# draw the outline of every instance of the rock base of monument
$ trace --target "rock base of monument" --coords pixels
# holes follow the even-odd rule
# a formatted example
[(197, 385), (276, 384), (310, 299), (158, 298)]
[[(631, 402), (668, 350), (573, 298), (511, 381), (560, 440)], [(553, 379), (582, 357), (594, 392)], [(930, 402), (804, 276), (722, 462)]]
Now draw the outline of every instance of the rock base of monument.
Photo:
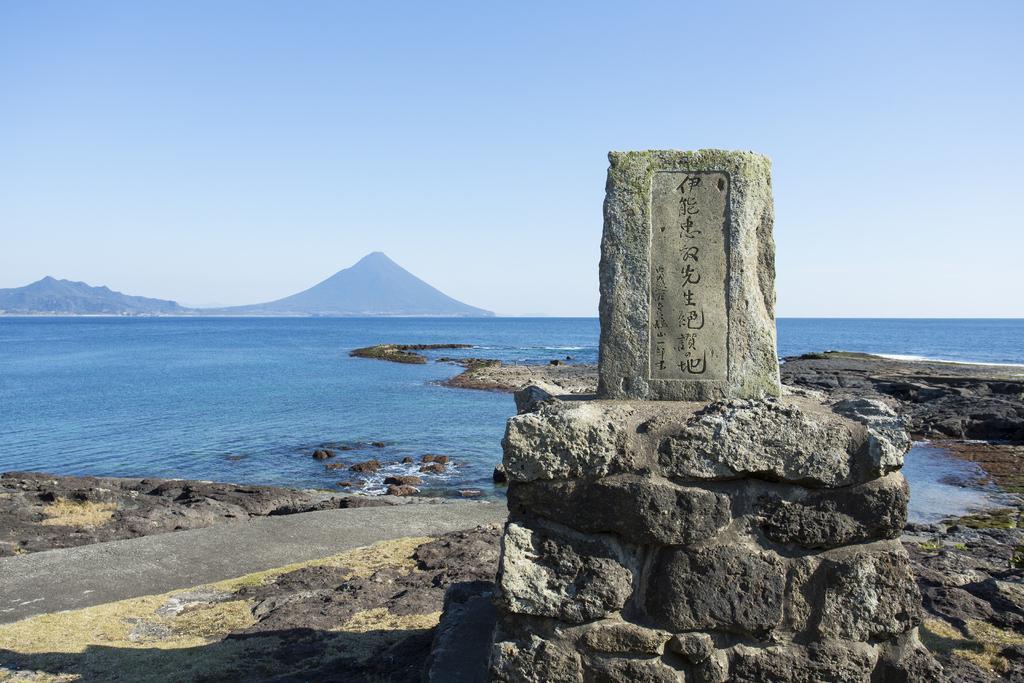
[(490, 662), (492, 678), (503, 681), (926, 681), (938, 675), (933, 659), (917, 642), (920, 600), (899, 536), (906, 518), (908, 489), (899, 470), (910, 441), (892, 411), (879, 402), (856, 400), (830, 405), (810, 394), (757, 401), (732, 400), (713, 403), (547, 400), (535, 389), (521, 393), (523, 413), (510, 420), (503, 445), (510, 513), (504, 536), (497, 590), (498, 621)]

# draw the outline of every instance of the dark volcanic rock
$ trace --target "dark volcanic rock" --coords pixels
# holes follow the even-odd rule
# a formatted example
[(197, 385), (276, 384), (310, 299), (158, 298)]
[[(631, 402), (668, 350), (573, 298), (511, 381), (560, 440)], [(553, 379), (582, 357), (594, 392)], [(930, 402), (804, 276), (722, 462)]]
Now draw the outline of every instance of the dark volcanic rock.
[[(293, 673), (258, 677), (249, 680), (294, 680), (419, 682), (428, 671), (435, 670), (434, 681), (454, 680), (444, 672), (485, 670), (493, 615), (490, 598), (498, 557), (500, 530), (495, 525), (446, 534), (419, 546), (414, 553), (415, 568), (387, 565), (364, 577), (343, 567), (306, 567), (283, 574), (266, 584), (241, 587), (234, 597), (251, 600), (257, 623), (233, 633), (230, 639), (286, 635), (278, 645), (281, 670)], [(397, 617), (434, 614), (443, 608), (449, 616), (440, 629), (405, 630), (386, 629), (374, 632), (366, 645), (373, 649), (373, 656), (354, 656), (345, 645), (353, 635), (336, 631), (355, 615), (383, 609), (385, 614)], [(466, 644), (472, 641), (479, 661), (467, 657)], [(457, 585), (446, 600), (446, 588)]]
[(778, 496), (763, 496), (757, 503), (758, 517), (768, 538), (781, 543), (796, 543), (806, 547), (835, 547), (872, 540), (898, 538), (902, 532), (906, 519), (909, 489), (902, 475), (894, 473), (868, 483), (842, 489), (807, 490), (795, 500), (785, 500)]
[[(986, 682), (1003, 680), (1024, 681), (1024, 673), (1017, 662), (1015, 650), (998, 642), (1024, 643), (1024, 572), (1021, 551), (1024, 546), (1024, 529), (974, 529), (961, 525), (929, 533), (904, 536), (903, 540), (921, 593), (925, 619), (921, 627), (921, 639), (938, 657), (945, 669), (945, 680)], [(993, 664), (1003, 669), (1003, 674), (981, 668), (969, 655), (988, 648), (994, 656)]]
[(399, 475), (397, 476), (389, 476), (385, 478), (383, 483), (386, 485), (409, 486), (417, 486), (422, 483), (422, 479), (417, 476), (403, 476)]
[(442, 587), (458, 582), (485, 581), (492, 581), (496, 573), (501, 535), (499, 527), (479, 527), (472, 530), (453, 532), (417, 547), (412, 558), (417, 562), (417, 569), (433, 573), (433, 582)]
[(659, 545), (686, 544), (709, 539), (731, 521), (729, 499), (724, 495), (697, 488), (680, 486), (635, 475), (620, 475), (596, 480), (539, 481), (519, 484), (508, 491), (510, 512), (522, 514), (532, 513), (586, 532), (613, 533), (636, 542)]
[[(646, 598), (646, 609), (657, 625), (673, 631), (704, 630), (738, 630), (739, 634), (762, 635), (768, 633), (782, 621), (787, 567), (773, 554), (727, 545), (703, 548), (673, 548), (660, 551), (651, 571), (650, 585)], [(737, 584), (747, 586), (746, 601), (733, 589)], [(664, 600), (665, 595), (680, 596), (674, 600)]]
[(380, 469), (380, 462), (375, 459), (369, 460), (353, 464), (349, 469), (354, 472), (365, 473), (373, 473)]
[(489, 581), (475, 581), (454, 584), (446, 591), (442, 616), (436, 629), (429, 659), (425, 667), (424, 678), (425, 683), (448, 683), (452, 681), (487, 681), (488, 661), (497, 614), (493, 602), (494, 583)]
[(1024, 378), (1019, 370), (1003, 367), (917, 361), (900, 361), (862, 354), (824, 353), (786, 359), (780, 369), (784, 384), (825, 391), (834, 399), (855, 397), (882, 398), (893, 404), (904, 418), (911, 433), (933, 438), (978, 439), (1024, 441)]
[(246, 632), (266, 632), (300, 627), (334, 629), (358, 612), (382, 607), (397, 615), (428, 614), (441, 611), (445, 589), (455, 582), (493, 580), (496, 569), (500, 536), (497, 527), (479, 527), (474, 529), (446, 534), (417, 547), (413, 557), (417, 560), (414, 571), (400, 566), (386, 566), (366, 576), (354, 576), (345, 567), (306, 567), (281, 575), (268, 584), (239, 589), (238, 596), (256, 601), (254, 611), (260, 622), (248, 628)]
[[(11, 555), (209, 526), (263, 516), (289, 514), (327, 509), (386, 504), (380, 500), (305, 490), (180, 480), (56, 476), (43, 473), (10, 472), (0, 475), (0, 556)], [(61, 509), (79, 513), (66, 518), (54, 517)]]

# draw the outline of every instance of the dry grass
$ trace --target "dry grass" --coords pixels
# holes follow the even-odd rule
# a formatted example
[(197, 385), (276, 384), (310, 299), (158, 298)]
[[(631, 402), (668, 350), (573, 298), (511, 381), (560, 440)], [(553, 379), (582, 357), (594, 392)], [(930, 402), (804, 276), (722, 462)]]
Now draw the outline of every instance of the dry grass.
[(925, 619), (920, 628), (921, 640), (929, 650), (962, 658), (990, 672), (1002, 673), (1008, 670), (1009, 662), (999, 654), (1007, 645), (1024, 644), (1024, 636), (1013, 631), (1002, 629), (982, 621), (968, 620), (965, 630), (958, 629), (942, 619)]
[[(197, 587), (154, 596), (146, 596), (72, 611), (36, 616), (11, 624), (0, 625), (0, 651), (6, 650), (21, 656), (25, 669), (11, 670), (0, 661), (0, 682), (38, 681), (47, 683), (80, 680), (140, 680), (189, 681), (204, 677), (244, 679), (264, 669), (267, 675), (280, 671), (280, 662), (273, 658), (284, 644), (276, 635), (238, 639), (224, 639), (230, 633), (255, 624), (249, 600), (235, 600), (199, 605), (172, 616), (160, 616), (156, 611), (173, 596), (194, 591)], [(325, 656), (364, 659), (422, 629), (434, 627), (440, 614), (398, 616), (380, 608), (357, 613), (352, 619), (324, 637)], [(401, 567), (412, 572), (416, 566), (411, 556), (416, 547), (431, 539), (419, 537), (387, 541), (328, 557), (251, 574), (206, 586), (218, 591), (233, 592), (243, 586), (261, 585), (279, 575), (305, 567), (328, 566), (347, 568), (349, 576), (365, 577), (384, 567)], [(168, 635), (134, 640), (128, 635), (139, 622), (165, 627)]]
[(418, 546), (431, 540), (431, 537), (409, 537), (385, 541), (325, 558), (297, 563), (211, 584), (212, 588), (223, 591), (234, 591), (244, 586), (254, 586), (261, 585), (278, 576), (301, 568), (322, 566), (344, 568), (348, 570), (347, 576), (352, 577), (364, 578), (385, 567), (396, 567), (412, 571), (416, 564), (411, 555)]
[(187, 610), (169, 621), (172, 630), (183, 638), (189, 637), (202, 639), (219, 638), (228, 633), (248, 627), (255, 623), (251, 610), (251, 602), (244, 600), (234, 600), (218, 603), (193, 610)]
[(40, 523), (45, 526), (90, 527), (99, 527), (111, 521), (117, 505), (113, 503), (100, 503), (88, 501), (71, 501), (61, 498), (45, 507), (43, 511), (46, 518)]
[(339, 630), (352, 633), (362, 633), (383, 630), (387, 631), (396, 630), (431, 629), (438, 624), (441, 613), (437, 612), (425, 614), (397, 615), (382, 607), (356, 612)]

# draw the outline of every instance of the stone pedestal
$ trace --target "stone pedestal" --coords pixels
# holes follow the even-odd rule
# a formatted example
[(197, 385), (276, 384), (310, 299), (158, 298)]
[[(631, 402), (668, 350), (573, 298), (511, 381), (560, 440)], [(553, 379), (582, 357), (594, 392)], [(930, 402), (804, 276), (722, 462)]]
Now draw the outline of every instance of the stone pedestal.
[(927, 681), (931, 659), (915, 640), (921, 602), (899, 538), (907, 515), (908, 490), (899, 469), (910, 441), (893, 412), (880, 402), (850, 401), (830, 406), (811, 394), (781, 397), (775, 339), (771, 184), (768, 159), (754, 153), (704, 150), (611, 153), (601, 260), (601, 328), (598, 400), (559, 401), (532, 387), (516, 395), (521, 414), (509, 421), (503, 445), (510, 515), (503, 539), (497, 598), (499, 617), (491, 660), (492, 677), (504, 681)]
[(709, 403), (584, 400), (533, 402), (532, 410), (510, 419), (503, 444), (510, 510), (498, 580), (499, 619), (491, 661), (492, 677), (502, 681), (926, 681), (931, 660), (916, 642), (920, 600), (899, 536), (905, 521), (909, 491), (899, 470), (910, 440), (886, 405), (865, 400), (829, 405), (810, 395), (757, 401), (735, 400)]

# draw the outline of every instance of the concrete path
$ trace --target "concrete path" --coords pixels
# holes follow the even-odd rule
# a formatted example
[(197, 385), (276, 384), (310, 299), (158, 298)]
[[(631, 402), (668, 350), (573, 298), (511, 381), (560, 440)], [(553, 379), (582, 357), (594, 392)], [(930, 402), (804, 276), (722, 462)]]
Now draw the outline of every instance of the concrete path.
[(331, 510), (263, 518), (205, 528), (43, 552), (0, 559), (0, 623), (8, 623), (39, 614), (79, 608), (223, 580), (292, 563), (320, 558), (387, 539), (438, 534), (485, 524), (505, 522), (507, 511), (503, 503), (460, 502), (441, 504), (413, 504), (384, 507)]

